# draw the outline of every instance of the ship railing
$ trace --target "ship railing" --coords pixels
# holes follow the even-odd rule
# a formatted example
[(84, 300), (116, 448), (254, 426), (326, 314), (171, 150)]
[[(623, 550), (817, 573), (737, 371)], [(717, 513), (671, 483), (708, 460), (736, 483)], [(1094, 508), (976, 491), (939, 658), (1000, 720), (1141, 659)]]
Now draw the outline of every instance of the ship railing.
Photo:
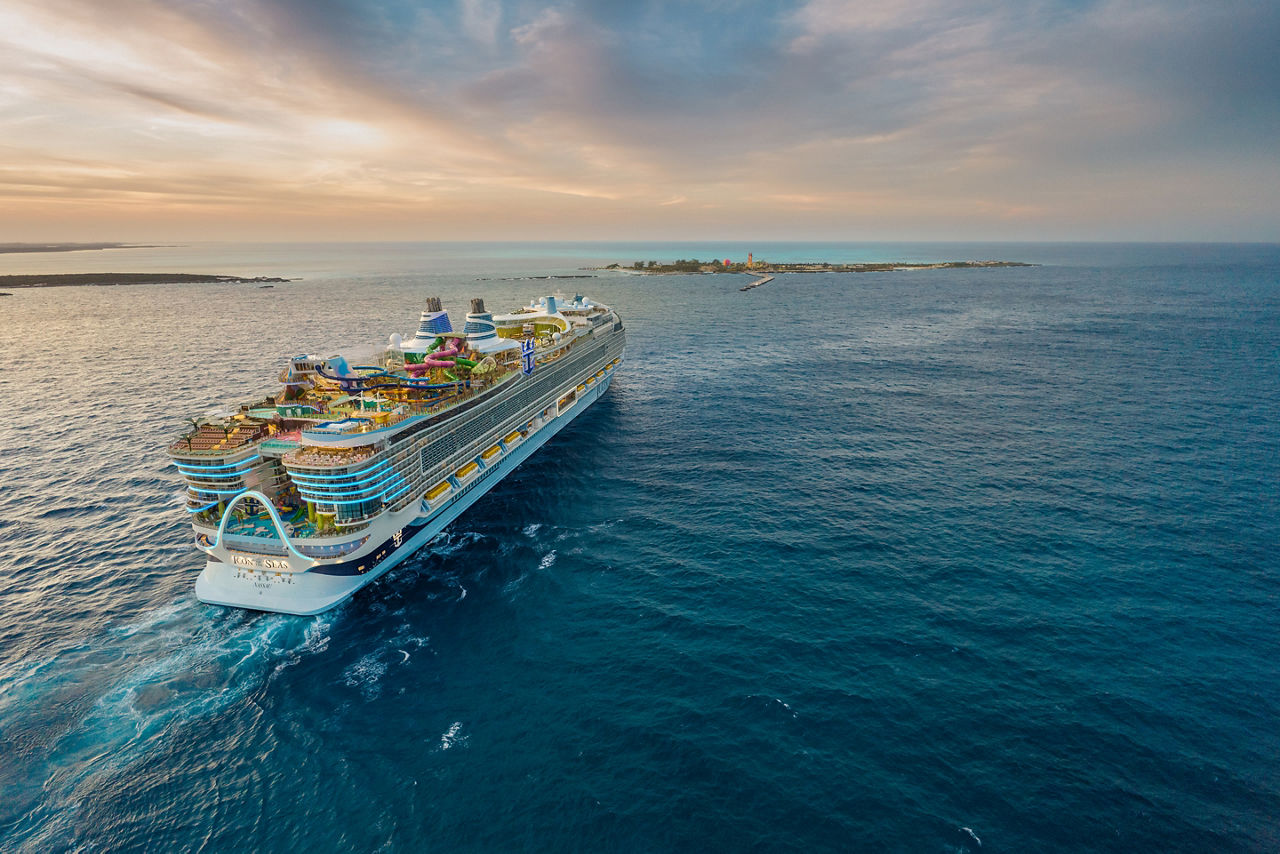
[(348, 449), (333, 449), (304, 446), (284, 456), (282, 460), (286, 467), (317, 468), (335, 468), (364, 462), (378, 455), (382, 451), (374, 446), (364, 446)]
[(307, 545), (300, 542), (295, 546), (299, 552), (308, 557), (319, 559), (330, 559), (344, 556), (353, 552), (365, 544), (368, 540), (367, 536), (358, 540), (347, 543), (332, 545)]
[(238, 535), (227, 533), (222, 537), (222, 545), (233, 551), (249, 552), (259, 554), (284, 556), (288, 554), (287, 548), (279, 541), (278, 537), (273, 540), (267, 538)]
[[(450, 456), (437, 463), (425, 474), (424, 483), (434, 484), (451, 475), (462, 465), (480, 456), (478, 448), (483, 448), (515, 429), (521, 429), (532, 419), (525, 411), (511, 417), (494, 428), (491, 435), (465, 445)], [(468, 426), (465, 422), (430, 438), (432, 443), (451, 437)], [(485, 469), (496, 464), (496, 459), (484, 463)], [(538, 414), (545, 410), (545, 405)]]
[(387, 504), (378, 499), (377, 505), (362, 513), (357, 515), (344, 516), (340, 518), (335, 518), (335, 525), (343, 535), (357, 531), (366, 527), (386, 510)]
[[(436, 403), (424, 408), (414, 408), (405, 413), (393, 416), (385, 424), (377, 424), (371, 421), (342, 434), (342, 438), (384, 430), (407, 419), (423, 415), (435, 415), (443, 412), (473, 398), (477, 392), (473, 390), (455, 396), (449, 400)], [(299, 449), (284, 455), (286, 464), (319, 468), (333, 468), (361, 461), (362, 458), (348, 460), (336, 455), (327, 455), (323, 457), (310, 457), (308, 462), (301, 462), (302, 457), (321, 446), (303, 446)]]
[[(433, 484), (450, 475), (461, 465), (479, 455), (474, 449), (476, 444), (466, 444), (450, 456), (435, 464), (426, 474), (425, 481), (429, 484)], [(493, 428), (493, 437), (500, 437), (522, 426), (530, 420), (527, 410), (509, 417), (506, 421)], [(430, 436), (429, 442), (434, 443), (451, 437), (469, 427), (469, 419), (465, 419), (462, 423), (450, 425), (448, 429)], [(543, 393), (542, 402), (538, 414), (555, 405), (559, 391), (548, 390)], [(567, 353), (568, 347), (562, 350)]]

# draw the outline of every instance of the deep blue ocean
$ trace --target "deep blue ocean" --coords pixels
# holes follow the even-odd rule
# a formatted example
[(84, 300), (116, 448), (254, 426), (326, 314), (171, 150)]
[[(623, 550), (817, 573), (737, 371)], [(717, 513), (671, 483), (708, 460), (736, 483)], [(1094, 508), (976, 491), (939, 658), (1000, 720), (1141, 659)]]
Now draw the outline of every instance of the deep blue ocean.
[[(290, 276), (282, 285), (154, 285), (16, 290), (0, 306), (0, 851), (868, 851), (872, 852), (1280, 851), (1280, 247), (1252, 245), (488, 244), (210, 245), (0, 257), (0, 272), (160, 271)], [(268, 390), (292, 354), (367, 353), (414, 327), (427, 296), (439, 294), (458, 320), (473, 295), (497, 310), (561, 288), (614, 305), (628, 326), (628, 354), (609, 392), (429, 546), (336, 611), (311, 619), (205, 607), (192, 594), (202, 562), (180, 506), (182, 483), (162, 451), (187, 417)], [(612, 261), (746, 256), (774, 260), (1019, 260), (1041, 267), (782, 276), (744, 294), (745, 276), (631, 276), (580, 269)]]

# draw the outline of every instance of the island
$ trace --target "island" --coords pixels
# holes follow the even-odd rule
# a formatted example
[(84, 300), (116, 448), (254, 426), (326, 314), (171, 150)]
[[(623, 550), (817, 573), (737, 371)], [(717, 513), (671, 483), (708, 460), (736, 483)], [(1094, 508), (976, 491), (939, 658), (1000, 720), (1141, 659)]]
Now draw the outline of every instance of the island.
[(74, 286), (104, 286), (142, 284), (224, 284), (285, 283), (293, 280), (276, 277), (247, 277), (220, 275), (173, 273), (79, 273), (75, 274), (48, 274), (0, 275), (0, 286), (12, 288), (28, 288)]
[(991, 260), (934, 262), (929, 263), (907, 262), (875, 262), (838, 264), (829, 262), (773, 263), (755, 260), (750, 253), (746, 262), (734, 262), (730, 259), (707, 261), (695, 259), (680, 259), (670, 263), (646, 262), (636, 261), (629, 268), (617, 263), (591, 269), (613, 270), (629, 273), (660, 274), (713, 274), (717, 273), (752, 274), (760, 277), (738, 290), (748, 291), (772, 281), (777, 274), (803, 273), (860, 273), (911, 270), (1017, 267), (1038, 266), (1024, 262)]
[(0, 254), (15, 253), (31, 253), (64, 252), (117, 249), (144, 248), (166, 248), (158, 245), (117, 243), (113, 242), (95, 243), (0, 243)]
[(615, 263), (601, 269), (653, 274), (702, 273), (748, 273), (765, 275), (785, 273), (855, 273), (926, 269), (949, 269), (1038, 266), (1026, 262), (986, 260), (938, 262), (928, 263), (902, 262), (878, 262), (839, 264), (826, 262), (775, 263), (755, 260), (749, 257), (747, 262), (718, 261), (701, 261), (697, 259), (682, 259), (669, 263), (635, 261), (630, 267)]

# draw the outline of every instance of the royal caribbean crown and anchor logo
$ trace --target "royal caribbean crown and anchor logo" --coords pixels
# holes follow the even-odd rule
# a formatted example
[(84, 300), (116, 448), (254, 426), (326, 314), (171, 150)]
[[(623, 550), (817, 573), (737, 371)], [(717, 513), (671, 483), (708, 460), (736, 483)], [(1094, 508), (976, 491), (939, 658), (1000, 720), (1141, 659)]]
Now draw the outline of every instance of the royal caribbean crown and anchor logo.
[(522, 362), (522, 371), (524, 375), (530, 376), (534, 373), (535, 365), (535, 340), (528, 339), (521, 342)]

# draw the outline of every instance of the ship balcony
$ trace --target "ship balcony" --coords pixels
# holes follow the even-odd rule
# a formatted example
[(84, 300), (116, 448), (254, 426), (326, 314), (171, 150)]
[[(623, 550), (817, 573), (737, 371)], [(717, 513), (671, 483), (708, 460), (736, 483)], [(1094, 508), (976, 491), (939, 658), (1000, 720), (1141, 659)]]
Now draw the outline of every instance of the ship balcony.
[(186, 507), (190, 513), (197, 513), (221, 502), (227, 502), (246, 491), (248, 487), (242, 484), (216, 487), (201, 486), (188, 484), (186, 495)]
[(291, 472), (299, 496), (315, 506), (315, 512), (332, 517), (336, 524), (352, 524), (377, 515), (386, 504), (390, 504), (408, 490), (410, 485), (405, 474), (387, 457), (360, 471), (335, 475), (313, 473)]
[(225, 479), (218, 479), (199, 477), (187, 476), (183, 478), (190, 491), (205, 494), (235, 494), (247, 488), (248, 480), (242, 476)]
[[(358, 465), (371, 459), (377, 455), (380, 449), (373, 446), (367, 446), (352, 448), (330, 448), (311, 446), (304, 446), (282, 457), (291, 474), (299, 469), (315, 469), (330, 470)], [(305, 471), (296, 472), (305, 476)]]
[(346, 530), (361, 527), (380, 515), (397, 499), (403, 496), (410, 488), (410, 484), (401, 481), (379, 494), (369, 498), (339, 501), (314, 500), (315, 511), (318, 516), (326, 516), (332, 520), (334, 527)]
[(186, 459), (184, 454), (179, 455), (171, 454), (171, 462), (183, 475), (192, 476), (222, 478), (241, 475), (260, 465), (262, 461), (260, 455), (253, 453), (228, 462), (225, 458), (212, 460)]
[(297, 472), (290, 473), (292, 480), (300, 495), (307, 500), (332, 503), (346, 499), (369, 499), (395, 485), (404, 475), (391, 459), (384, 459), (376, 464), (356, 472), (333, 475)]

